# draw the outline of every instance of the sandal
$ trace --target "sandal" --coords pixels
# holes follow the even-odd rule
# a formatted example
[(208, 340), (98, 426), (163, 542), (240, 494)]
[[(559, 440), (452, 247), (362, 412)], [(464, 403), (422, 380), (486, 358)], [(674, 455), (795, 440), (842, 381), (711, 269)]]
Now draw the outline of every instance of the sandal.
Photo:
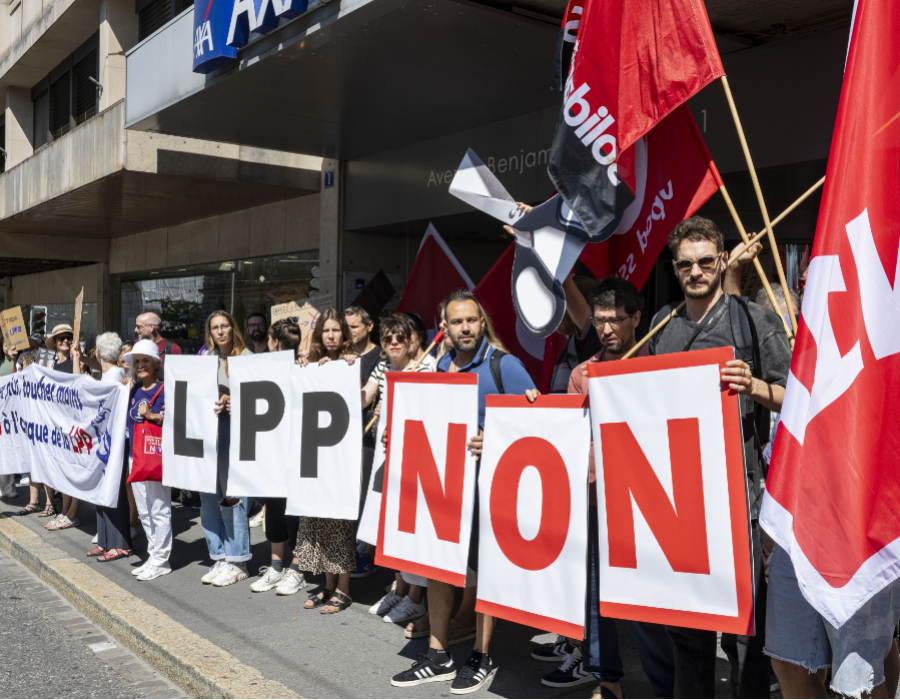
[(90, 557), (98, 556), (104, 553), (106, 550), (98, 546), (87, 553), (87, 556)]
[(326, 588), (323, 588), (320, 592), (311, 594), (308, 598), (307, 603), (312, 602), (312, 606), (305, 603), (303, 607), (308, 610), (314, 609), (326, 604), (326, 600), (331, 597), (333, 592)]
[(426, 614), (414, 621), (409, 623), (405, 630), (405, 637), (408, 639), (417, 639), (430, 636), (430, 618), (428, 614)]
[(19, 516), (25, 516), (40, 511), (40, 503), (29, 503), (14, 515)]
[(128, 557), (132, 554), (131, 550), (113, 549), (103, 555), (97, 558), (97, 562), (109, 562)]
[(55, 509), (52, 503), (48, 503), (38, 516), (38, 517), (43, 518), (54, 516), (56, 515)]
[[(605, 699), (610, 699), (621, 700), (611, 689), (607, 687), (602, 685), (598, 685), (592, 693), (592, 697), (598, 697)], [(624, 692), (621, 698), (625, 698)]]
[(474, 626), (470, 628), (465, 627), (454, 619), (450, 619), (448, 634), (448, 646), (452, 646), (472, 639), (476, 636), (476, 630)]
[[(352, 603), (352, 599), (339, 592), (334, 592), (330, 599), (323, 605), (323, 609), (319, 612), (322, 614), (333, 614), (347, 609)], [(324, 610), (325, 605), (337, 609), (331, 610)]]

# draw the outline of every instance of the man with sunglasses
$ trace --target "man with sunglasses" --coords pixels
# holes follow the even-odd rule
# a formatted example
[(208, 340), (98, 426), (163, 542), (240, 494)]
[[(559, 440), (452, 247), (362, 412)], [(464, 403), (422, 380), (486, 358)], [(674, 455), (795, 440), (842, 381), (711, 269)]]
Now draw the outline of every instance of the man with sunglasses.
[[(744, 458), (750, 505), (751, 529), (756, 581), (756, 635), (752, 637), (722, 634), (722, 646), (731, 664), (731, 684), (734, 697), (769, 697), (769, 661), (763, 654), (765, 615), (765, 584), (762, 574), (761, 534), (758, 525), (764, 471), (760, 452), (765, 437), (756, 428), (768, 420), (757, 415), (759, 410), (780, 411), (790, 365), (791, 351), (781, 320), (777, 314), (756, 304), (724, 292), (723, 283), (728, 260), (723, 234), (715, 223), (703, 217), (694, 216), (678, 224), (669, 236), (668, 246), (674, 257), (673, 267), (685, 297), (685, 307), (649, 341), (649, 354), (656, 355), (727, 346), (735, 347), (737, 359), (728, 362), (721, 375), (722, 383), (739, 394), (744, 441)], [(675, 646), (675, 697), (715, 697), (716, 632), (673, 627), (667, 627)], [(673, 310), (674, 304), (661, 309), (651, 323), (652, 328)]]

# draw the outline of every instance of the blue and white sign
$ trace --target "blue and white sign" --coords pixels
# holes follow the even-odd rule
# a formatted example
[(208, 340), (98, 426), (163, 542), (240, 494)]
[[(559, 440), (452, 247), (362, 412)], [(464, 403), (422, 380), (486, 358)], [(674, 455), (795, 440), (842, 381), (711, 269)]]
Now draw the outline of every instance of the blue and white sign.
[(305, 12), (308, 6), (308, 0), (195, 0), (194, 11), (194, 36), (193, 71), (206, 74), (226, 63), (237, 56), (237, 49), (245, 47), (254, 33), (267, 34), (276, 28), (280, 20), (293, 18)]

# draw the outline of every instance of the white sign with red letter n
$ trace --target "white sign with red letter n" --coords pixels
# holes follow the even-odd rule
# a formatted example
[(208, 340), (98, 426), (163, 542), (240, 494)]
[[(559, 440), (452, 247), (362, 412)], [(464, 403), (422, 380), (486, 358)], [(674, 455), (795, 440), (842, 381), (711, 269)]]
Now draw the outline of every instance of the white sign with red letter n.
[(753, 634), (753, 591), (748, 512), (738, 397), (720, 382), (720, 368), (734, 356), (731, 347), (588, 365), (598, 498), (600, 612), (605, 616), (741, 634)]
[[(524, 396), (487, 396), (484, 451), (479, 477), (479, 554), (477, 611), (570, 637), (582, 639), (587, 581), (588, 483), (590, 448), (590, 420), (586, 396), (542, 396), (532, 405)], [(548, 595), (548, 591), (565, 591), (565, 595)]]
[(376, 562), (381, 565), (459, 586), (464, 586), (469, 553), (475, 485), (475, 460), (466, 447), (468, 439), (478, 433), (478, 398), (477, 375), (466, 373), (447, 374), (391, 372), (387, 374), (389, 444), (385, 470)]

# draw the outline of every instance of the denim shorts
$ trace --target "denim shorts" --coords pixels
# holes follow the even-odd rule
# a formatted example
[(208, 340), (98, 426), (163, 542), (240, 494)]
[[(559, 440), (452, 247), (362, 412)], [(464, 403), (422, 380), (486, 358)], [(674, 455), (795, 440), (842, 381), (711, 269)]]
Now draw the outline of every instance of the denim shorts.
[(832, 666), (832, 690), (847, 696), (858, 698), (884, 682), (884, 660), (891, 647), (894, 628), (900, 618), (900, 582), (895, 581), (874, 596), (839, 629), (832, 626), (808, 603), (801, 593), (790, 556), (777, 544), (770, 558), (767, 606), (765, 653), (771, 657), (803, 667), (811, 671)]

